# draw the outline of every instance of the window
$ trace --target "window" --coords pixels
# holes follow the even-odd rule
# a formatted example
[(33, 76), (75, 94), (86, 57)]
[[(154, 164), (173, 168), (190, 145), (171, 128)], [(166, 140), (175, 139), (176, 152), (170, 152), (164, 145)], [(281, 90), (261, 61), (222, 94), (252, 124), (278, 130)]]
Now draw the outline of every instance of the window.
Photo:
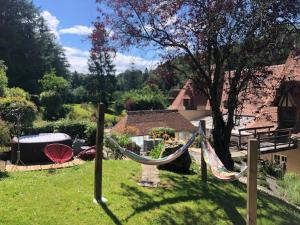
[(281, 128), (290, 128), (295, 126), (296, 122), (296, 108), (292, 107), (279, 107), (279, 120), (280, 124), (279, 124)]
[(287, 164), (287, 157), (282, 155), (274, 154), (273, 157), (273, 162), (277, 164)]

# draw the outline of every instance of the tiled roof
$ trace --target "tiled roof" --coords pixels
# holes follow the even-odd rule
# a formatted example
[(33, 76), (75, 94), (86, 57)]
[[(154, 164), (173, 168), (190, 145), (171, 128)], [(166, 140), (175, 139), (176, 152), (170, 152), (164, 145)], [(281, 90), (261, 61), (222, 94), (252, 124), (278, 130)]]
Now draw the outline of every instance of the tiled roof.
[(148, 111), (129, 111), (126, 116), (113, 127), (111, 131), (117, 133), (126, 133), (129, 129), (134, 135), (141, 136), (148, 135), (149, 131), (153, 128), (158, 127), (166, 127), (173, 128), (177, 132), (183, 131), (190, 132), (195, 132), (195, 127), (187, 120), (176, 110), (150, 110)]
[[(252, 115), (256, 116), (255, 121), (248, 125), (252, 127), (257, 126), (274, 125), (276, 128), (277, 124), (277, 109), (275, 102), (279, 88), (285, 83), (289, 83), (295, 86), (297, 83), (297, 87), (289, 88), (294, 90), (292, 94), (294, 101), (299, 108), (300, 106), (300, 51), (292, 51), (287, 59), (285, 64), (279, 65), (275, 65), (267, 67), (266, 70), (270, 72), (270, 75), (263, 81), (264, 85), (260, 88), (248, 88), (249, 91), (246, 93), (244, 102), (243, 107), (238, 110), (238, 113), (242, 115)], [(191, 81), (188, 81), (183, 88), (179, 93), (173, 103), (169, 108), (172, 109), (179, 109), (180, 104), (185, 95), (188, 88), (191, 87)], [(222, 102), (227, 99), (226, 88), (226, 81), (225, 85), (222, 98)], [(226, 110), (223, 104), (221, 109), (225, 114)], [(210, 108), (207, 100), (207, 104), (206, 108)], [(227, 71), (227, 76), (229, 73)]]

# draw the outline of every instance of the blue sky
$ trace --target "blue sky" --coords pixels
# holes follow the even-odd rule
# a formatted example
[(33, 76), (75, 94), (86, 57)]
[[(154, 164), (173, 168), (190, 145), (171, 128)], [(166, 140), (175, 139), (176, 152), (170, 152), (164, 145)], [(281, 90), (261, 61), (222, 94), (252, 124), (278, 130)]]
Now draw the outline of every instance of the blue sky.
[[(57, 38), (58, 42), (62, 45), (65, 50), (66, 55), (71, 67), (70, 66), (71, 71), (75, 71), (87, 73), (88, 72), (87, 61), (89, 54), (89, 50), (91, 45), (88, 36), (92, 30), (92, 23), (95, 19), (97, 15), (95, 0), (33, 0), (34, 4), (39, 7), (40, 7), (42, 16), (46, 19), (48, 25)], [(133, 62), (138, 69), (144, 69), (147, 67), (154, 67), (157, 63), (156, 58), (153, 53), (142, 49), (133, 49), (127, 52), (118, 52), (114, 61), (117, 69), (117, 73), (121, 72), (130, 67)]]

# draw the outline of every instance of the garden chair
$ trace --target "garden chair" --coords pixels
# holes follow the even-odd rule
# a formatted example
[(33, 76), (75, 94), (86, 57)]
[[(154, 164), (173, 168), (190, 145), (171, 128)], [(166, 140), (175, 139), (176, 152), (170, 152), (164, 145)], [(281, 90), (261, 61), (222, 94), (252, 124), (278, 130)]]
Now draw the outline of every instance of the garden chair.
[(44, 150), (45, 155), (53, 162), (56, 163), (61, 164), (71, 160), (73, 157), (73, 149), (70, 147), (66, 145), (60, 144), (49, 144), (51, 145), (47, 145)]

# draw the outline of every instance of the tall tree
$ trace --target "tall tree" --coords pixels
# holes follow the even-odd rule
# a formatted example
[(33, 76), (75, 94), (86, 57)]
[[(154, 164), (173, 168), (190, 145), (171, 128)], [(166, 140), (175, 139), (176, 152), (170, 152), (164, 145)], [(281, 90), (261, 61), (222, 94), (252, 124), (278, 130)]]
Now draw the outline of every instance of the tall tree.
[(112, 58), (113, 51), (108, 46), (108, 35), (103, 24), (96, 22), (94, 24), (95, 28), (91, 36), (92, 43), (92, 47), (90, 51), (89, 66), (90, 76), (91, 82), (88, 82), (89, 86), (88, 91), (93, 98), (93, 102), (103, 102), (107, 107), (112, 99), (112, 95), (115, 90), (115, 67), (113, 63)]
[(32, 93), (37, 93), (39, 90), (38, 81), (45, 73), (53, 68), (62, 76), (67, 76), (68, 72), (67, 68), (68, 64), (62, 49), (56, 42), (54, 35), (50, 31), (41, 15), (39, 10), (33, 5), (32, 1), (26, 0), (0, 0), (0, 59), (3, 60), (8, 68), (7, 73), (9, 81), (9, 85), (21, 87)]
[[(233, 168), (233, 162), (229, 149), (231, 133), (234, 126), (234, 113), (239, 104), (238, 96), (248, 84), (254, 82), (258, 83), (265, 78), (264, 66), (269, 64), (269, 56), (273, 50), (282, 48), (288, 40), (284, 37), (277, 37), (282, 33), (290, 33), (295, 30), (287, 27), (294, 27), (299, 21), (299, 14), (300, 4), (298, 0), (263, 0), (226, 0), (222, 1), (216, 0), (182, 0), (162, 1), (146, 0), (142, 1), (132, 0), (121, 0), (117, 1), (103, 0), (96, 0), (99, 4), (99, 14), (100, 20), (104, 21), (107, 27), (113, 29), (112, 43), (119, 48), (133, 45), (141, 47), (149, 45), (157, 48), (162, 55), (162, 59), (171, 60), (180, 56), (184, 56), (186, 65), (190, 66), (195, 87), (208, 98), (212, 109), (214, 146), (219, 157), (229, 170)], [(226, 83), (226, 97), (228, 108), (226, 121), (223, 117), (223, 113), (221, 109), (222, 95)], [(226, 72), (233, 64), (235, 71)]]

